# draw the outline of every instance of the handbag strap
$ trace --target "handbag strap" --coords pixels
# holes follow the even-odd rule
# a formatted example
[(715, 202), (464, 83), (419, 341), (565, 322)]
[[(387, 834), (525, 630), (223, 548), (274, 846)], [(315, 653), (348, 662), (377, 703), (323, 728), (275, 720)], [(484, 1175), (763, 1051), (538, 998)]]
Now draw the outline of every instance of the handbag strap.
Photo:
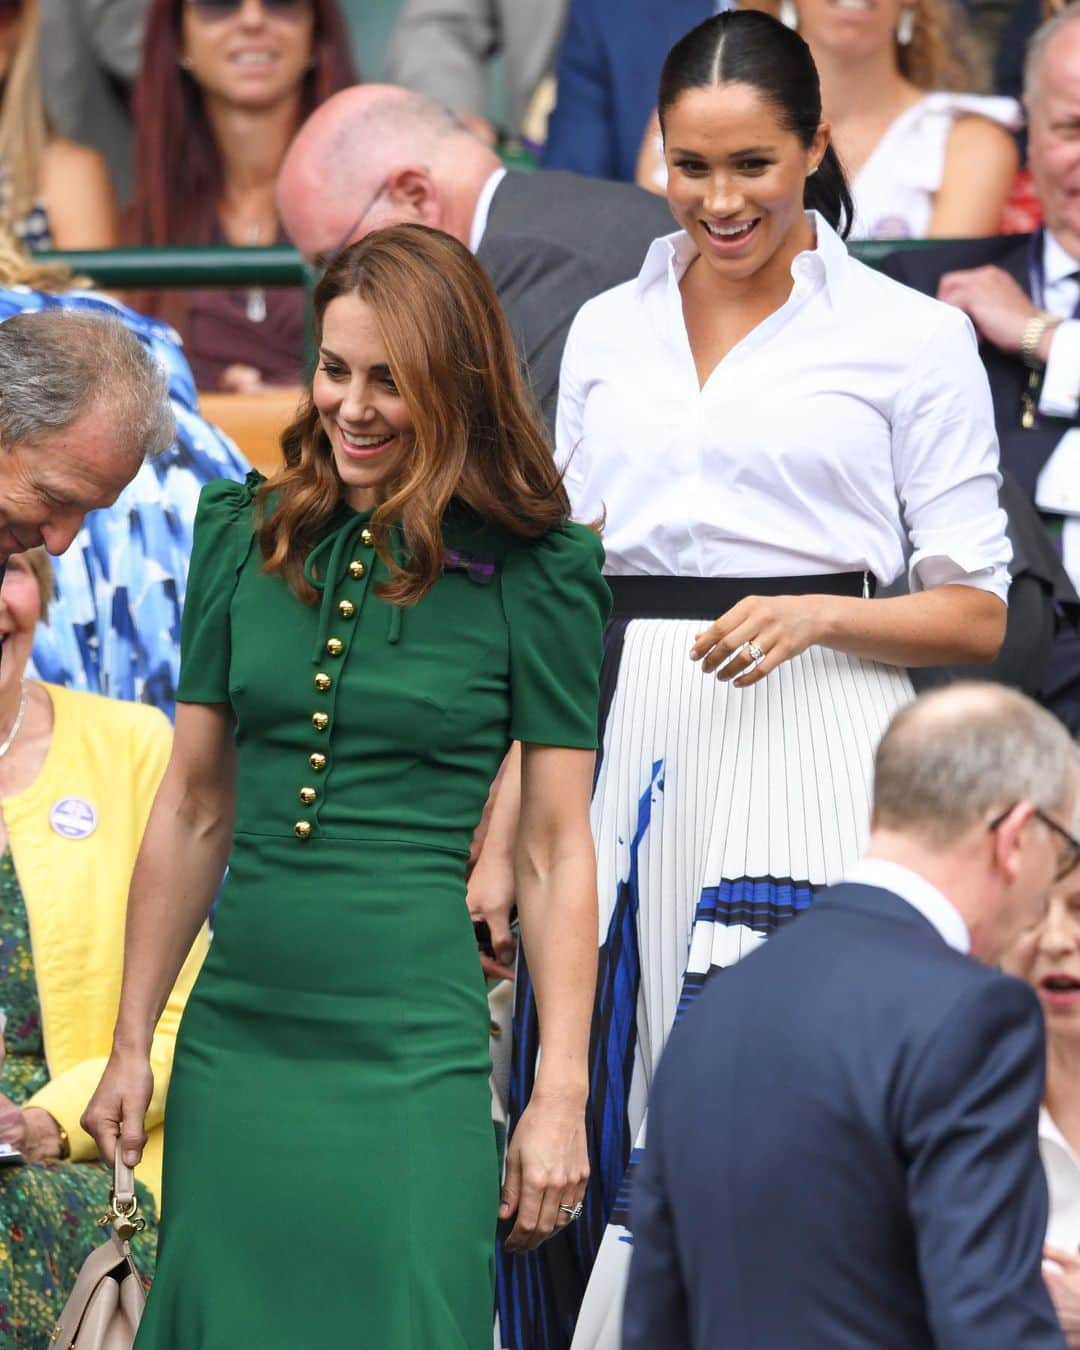
[(120, 1210), (134, 1210), (137, 1202), (133, 1169), (123, 1162), (118, 1140), (114, 1158), (114, 1168), (112, 1196)]
[(111, 1224), (120, 1241), (127, 1243), (132, 1236), (145, 1228), (145, 1220), (139, 1213), (133, 1170), (122, 1161), (118, 1140), (114, 1158), (113, 1183), (110, 1192), (108, 1210), (99, 1222), (102, 1227)]

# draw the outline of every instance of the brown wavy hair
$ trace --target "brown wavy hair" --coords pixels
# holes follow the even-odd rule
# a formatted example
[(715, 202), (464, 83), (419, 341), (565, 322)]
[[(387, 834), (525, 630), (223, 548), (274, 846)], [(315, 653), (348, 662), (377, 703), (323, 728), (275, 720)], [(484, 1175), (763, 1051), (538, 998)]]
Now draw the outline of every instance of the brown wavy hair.
[[(987, 84), (986, 63), (978, 55), (971, 32), (958, 4), (950, 0), (913, 0), (914, 30), (911, 43), (907, 45), (895, 44), (897, 67), (904, 77), (920, 88), (929, 91), (937, 90), (968, 91), (985, 88)], [(744, 0), (741, 8), (764, 10), (774, 17), (779, 17), (779, 0)]]
[[(315, 333), (320, 342), (325, 311), (334, 298), (353, 294), (371, 308), (387, 352), (389, 367), (412, 421), (412, 443), (393, 477), (381, 486), (382, 496), (370, 521), (377, 551), (392, 574), (379, 593), (395, 604), (413, 605), (434, 585), (444, 567), (443, 515), (452, 498), (464, 503), (485, 520), (518, 537), (536, 538), (570, 519), (570, 505), (540, 414), (522, 373), (509, 327), (490, 279), (463, 244), (441, 232), (412, 223), (373, 232), (334, 258), (314, 292)], [(282, 435), (285, 467), (260, 488), (258, 500), (264, 571), (280, 573), (300, 599), (313, 604), (317, 595), (304, 579), (304, 563), (345, 494), (309, 387), (295, 419)], [(400, 530), (405, 549), (391, 549), (394, 532)]]

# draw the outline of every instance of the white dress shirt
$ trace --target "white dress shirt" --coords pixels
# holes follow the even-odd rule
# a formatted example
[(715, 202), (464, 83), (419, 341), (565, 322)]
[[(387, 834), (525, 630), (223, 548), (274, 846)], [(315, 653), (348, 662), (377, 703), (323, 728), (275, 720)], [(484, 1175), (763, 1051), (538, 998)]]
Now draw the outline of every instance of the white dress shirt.
[(998, 500), (998, 451), (990, 393), (970, 322), (960, 311), (898, 284), (852, 259), (838, 236), (817, 213), (809, 213), (818, 245), (794, 258), (791, 297), (728, 353), (700, 388), (683, 318), (679, 281), (697, 250), (683, 231), (653, 242), (638, 277), (586, 303), (570, 328), (561, 371), (555, 445), (577, 520), (594, 520), (606, 512), (604, 540), (609, 574), (702, 577), (766, 577), (868, 570), (887, 584), (908, 565), (912, 590), (956, 581), (1007, 596), (1010, 549)]
[(1049, 1215), (1046, 1236), (1047, 1243), (1074, 1254), (1080, 1249), (1080, 1161), (1044, 1106), (1040, 1109), (1039, 1126), (1039, 1146), (1049, 1192)]
[(848, 882), (885, 889), (897, 895), (926, 918), (950, 947), (966, 956), (970, 951), (970, 936), (965, 922), (957, 909), (938, 888), (921, 875), (899, 864), (875, 858), (861, 858), (849, 868), (843, 879)]
[(508, 172), (505, 168), (498, 168), (488, 177), (479, 193), (471, 225), (469, 245), (470, 251), (474, 254), (478, 251), (487, 227), (493, 197), (496, 190)]
[(1050, 231), (1045, 230), (1043, 247), (1044, 281), (1043, 309), (1064, 320), (1054, 331), (1039, 401), (1039, 411), (1045, 415), (1064, 418), (1076, 418), (1080, 401), (1080, 320), (1072, 319), (1080, 294), (1080, 284), (1073, 275), (1080, 269), (1080, 262), (1067, 253)]

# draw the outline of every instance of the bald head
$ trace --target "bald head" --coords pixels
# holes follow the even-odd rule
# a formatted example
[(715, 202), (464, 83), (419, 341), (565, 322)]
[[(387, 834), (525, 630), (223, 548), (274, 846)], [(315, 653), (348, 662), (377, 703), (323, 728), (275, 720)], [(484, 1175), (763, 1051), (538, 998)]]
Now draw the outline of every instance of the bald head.
[(414, 221), (444, 230), (467, 244), (477, 199), (487, 177), (501, 164), (497, 156), (477, 139), (445, 108), (421, 95), (389, 85), (358, 85), (339, 93), (320, 106), (298, 131), (281, 166), (277, 187), (278, 206), (285, 229), (298, 249), (309, 259), (319, 259), (377, 228)]
[(1000, 808), (1026, 800), (1047, 811), (1061, 810), (1075, 796), (1077, 752), (1063, 724), (1027, 697), (1005, 686), (987, 683), (960, 683), (921, 697), (897, 713), (882, 739), (875, 760), (874, 811), (875, 827), (915, 837), (930, 846), (944, 847)]

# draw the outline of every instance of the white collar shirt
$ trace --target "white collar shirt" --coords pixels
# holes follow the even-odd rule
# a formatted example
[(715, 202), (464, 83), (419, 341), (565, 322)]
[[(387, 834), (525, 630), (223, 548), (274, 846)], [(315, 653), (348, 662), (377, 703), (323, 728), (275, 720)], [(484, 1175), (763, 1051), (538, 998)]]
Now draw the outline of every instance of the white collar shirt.
[(927, 879), (914, 871), (899, 864), (876, 858), (862, 858), (852, 865), (845, 874), (844, 881), (886, 890), (898, 896), (923, 916), (936, 930), (948, 946), (965, 955), (970, 953), (970, 935), (963, 917), (949, 899)]
[(1080, 1160), (1053, 1120), (1045, 1106), (1040, 1109), (1039, 1126), (1039, 1145), (1049, 1193), (1049, 1214), (1046, 1239), (1050, 1244), (1063, 1250), (1075, 1253), (1080, 1249)]
[(486, 231), (493, 197), (498, 187), (506, 176), (507, 169), (499, 168), (492, 172), (482, 187), (478, 196), (471, 225), (469, 244), (470, 251), (475, 255), (478, 251)]
[[(1039, 411), (1046, 416), (1075, 419), (1080, 405), (1080, 321), (1073, 318), (1080, 298), (1079, 261), (1068, 252), (1048, 229), (1043, 234), (1043, 295), (1031, 297), (1047, 311), (1063, 321), (1054, 331), (1039, 398)], [(1070, 501), (1062, 504), (1061, 509), (1075, 511), (1077, 504), (1076, 489), (1073, 485)], [(1043, 509), (1056, 510), (1056, 503), (1050, 500)], [(1075, 484), (1075, 463), (1069, 476)]]
[(913, 590), (956, 581), (1006, 595), (1011, 551), (998, 501), (998, 451), (990, 393), (970, 322), (960, 311), (910, 290), (853, 260), (839, 237), (818, 214), (810, 213), (818, 245), (793, 259), (791, 297), (735, 346), (700, 387), (683, 317), (680, 282), (697, 249), (683, 231), (654, 241), (638, 277), (587, 302), (570, 328), (561, 373), (555, 444), (577, 520), (606, 518), (604, 540), (609, 574), (708, 577), (800, 576), (868, 570), (886, 584), (908, 567)]

